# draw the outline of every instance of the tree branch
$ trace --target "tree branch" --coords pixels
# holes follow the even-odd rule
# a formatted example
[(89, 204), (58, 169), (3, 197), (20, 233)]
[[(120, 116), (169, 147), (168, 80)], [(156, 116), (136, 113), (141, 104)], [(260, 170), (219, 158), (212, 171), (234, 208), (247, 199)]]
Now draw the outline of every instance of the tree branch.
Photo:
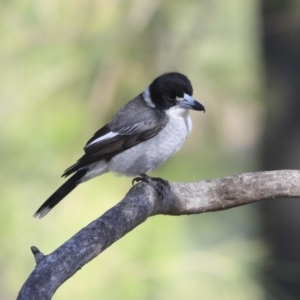
[(300, 171), (294, 170), (275, 171), (239, 174), (219, 179), (202, 181), (194, 183), (183, 183), (167, 182), (167, 185), (153, 189), (152, 186), (158, 184), (154, 182), (138, 184), (132, 187), (123, 200), (100, 217), (81, 230), (51, 254), (43, 255), (36, 247), (32, 247), (37, 265), (23, 286), (18, 296), (19, 300), (50, 299), (61, 284), (73, 275), (83, 266), (98, 255), (116, 241), (143, 222), (150, 216), (159, 214), (174, 215), (196, 214), (227, 209), (271, 198), (300, 198)]

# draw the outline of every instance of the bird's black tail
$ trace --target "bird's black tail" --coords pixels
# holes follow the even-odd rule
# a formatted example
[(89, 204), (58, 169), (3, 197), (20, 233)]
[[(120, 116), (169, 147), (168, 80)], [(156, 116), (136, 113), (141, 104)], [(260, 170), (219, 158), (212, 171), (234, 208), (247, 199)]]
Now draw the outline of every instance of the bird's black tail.
[(71, 177), (57, 190), (47, 199), (37, 211), (34, 215), (34, 217), (41, 218), (43, 217), (56, 205), (67, 195), (80, 184), (81, 180), (88, 170), (86, 169), (84, 170), (80, 170), (78, 171)]

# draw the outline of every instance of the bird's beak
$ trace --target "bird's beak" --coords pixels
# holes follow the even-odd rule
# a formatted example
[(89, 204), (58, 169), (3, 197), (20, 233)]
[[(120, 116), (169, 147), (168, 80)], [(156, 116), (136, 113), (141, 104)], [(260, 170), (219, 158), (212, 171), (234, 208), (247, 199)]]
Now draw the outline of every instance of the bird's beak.
[(197, 101), (191, 96), (187, 94), (184, 93), (184, 96), (182, 101), (180, 101), (179, 106), (180, 107), (186, 109), (190, 109), (198, 111), (204, 111), (205, 113), (205, 107)]

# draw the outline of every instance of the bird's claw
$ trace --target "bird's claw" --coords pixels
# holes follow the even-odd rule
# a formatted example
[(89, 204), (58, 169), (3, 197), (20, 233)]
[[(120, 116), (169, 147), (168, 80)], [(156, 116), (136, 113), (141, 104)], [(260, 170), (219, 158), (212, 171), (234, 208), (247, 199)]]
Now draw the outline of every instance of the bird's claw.
[[(137, 183), (144, 182), (149, 184), (151, 183), (149, 183), (151, 179), (155, 180), (156, 178), (153, 177), (153, 178), (143, 173), (141, 174), (139, 175), (141, 176), (133, 178), (132, 182), (132, 186), (133, 185)], [(157, 179), (159, 179), (158, 177)]]
[(146, 174), (142, 174), (138, 177), (136, 177), (132, 179), (132, 185), (134, 185), (141, 182), (145, 182), (144, 178), (141, 176)]
[(163, 199), (166, 193), (170, 190), (170, 186), (167, 180), (165, 180), (161, 178), (155, 177), (151, 177), (145, 174), (141, 174), (140, 176), (133, 179), (132, 181), (132, 185), (134, 185), (136, 183), (144, 182), (150, 185), (158, 194), (161, 199)]

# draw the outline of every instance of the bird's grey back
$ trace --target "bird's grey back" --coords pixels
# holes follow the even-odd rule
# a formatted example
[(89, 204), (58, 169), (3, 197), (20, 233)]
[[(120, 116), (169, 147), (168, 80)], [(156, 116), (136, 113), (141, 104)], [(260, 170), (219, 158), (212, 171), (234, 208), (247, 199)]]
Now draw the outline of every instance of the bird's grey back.
[(138, 123), (143, 124), (147, 127), (147, 122), (156, 123), (166, 123), (168, 118), (165, 112), (148, 107), (143, 99), (142, 93), (135, 98), (122, 107), (109, 123), (108, 125), (111, 130), (115, 132), (121, 132), (126, 128), (131, 127)]

